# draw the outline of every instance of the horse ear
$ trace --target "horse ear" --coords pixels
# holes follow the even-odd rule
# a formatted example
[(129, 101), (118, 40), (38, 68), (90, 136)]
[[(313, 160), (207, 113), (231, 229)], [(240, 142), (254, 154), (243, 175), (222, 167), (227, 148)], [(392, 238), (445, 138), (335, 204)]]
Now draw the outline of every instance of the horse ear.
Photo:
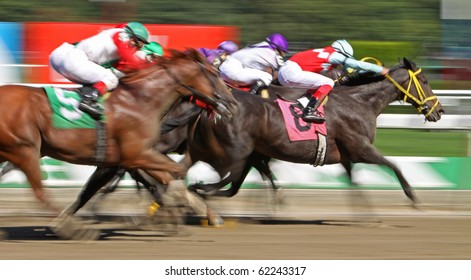
[(177, 57), (175, 56), (181, 55), (180, 52), (174, 49), (170, 49), (169, 51), (172, 57)]
[(405, 57), (403, 58), (403, 62), (407, 69), (411, 69), (412, 70), (416, 69), (416, 67), (415, 63), (409, 60)]
[(193, 57), (198, 61), (199, 61), (203, 60), (201, 59), (203, 56), (200, 52), (193, 48), (191, 50), (190, 48)]
[(196, 50), (197, 49), (191, 48), (187, 48), (185, 52), (187, 56), (197, 61), (201, 61), (201, 53)]

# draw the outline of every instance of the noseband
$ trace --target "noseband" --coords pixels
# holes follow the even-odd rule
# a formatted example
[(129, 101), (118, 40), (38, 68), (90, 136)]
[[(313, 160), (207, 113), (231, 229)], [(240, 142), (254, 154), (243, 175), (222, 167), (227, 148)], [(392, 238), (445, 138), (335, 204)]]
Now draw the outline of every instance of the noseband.
[[(403, 101), (406, 102), (408, 97), (415, 102), (417, 106), (417, 110), (421, 113), (425, 115), (425, 117), (429, 116), (434, 110), (438, 104), (438, 99), (435, 95), (427, 97), (419, 81), (416, 76), (420, 73), (422, 69), (421, 68), (414, 72), (408, 68), (409, 78), (409, 83), (406, 89), (398, 83), (388, 74), (384, 75), (388, 80), (402, 92), (404, 93), (404, 97)], [(413, 82), (417, 92), (418, 98), (417, 98), (410, 93), (411, 88)], [(428, 108), (428, 107), (425, 103), (432, 100), (436, 100), (432, 108)]]

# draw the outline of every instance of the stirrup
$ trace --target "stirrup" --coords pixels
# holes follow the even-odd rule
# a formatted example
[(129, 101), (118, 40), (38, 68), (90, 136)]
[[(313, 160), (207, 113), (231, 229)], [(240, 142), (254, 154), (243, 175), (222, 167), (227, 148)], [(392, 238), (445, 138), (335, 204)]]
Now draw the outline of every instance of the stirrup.
[(96, 106), (92, 106), (94, 105), (89, 103), (91, 102), (81, 102), (79, 105), (79, 110), (88, 114), (94, 119), (96, 120), (100, 120), (102, 115), (101, 109)]
[(308, 112), (310, 113), (304, 114), (300, 117), (304, 120), (302, 121), (309, 122), (319, 124), (321, 124), (325, 122), (325, 118), (319, 115), (317, 111), (311, 112), (313, 111)]

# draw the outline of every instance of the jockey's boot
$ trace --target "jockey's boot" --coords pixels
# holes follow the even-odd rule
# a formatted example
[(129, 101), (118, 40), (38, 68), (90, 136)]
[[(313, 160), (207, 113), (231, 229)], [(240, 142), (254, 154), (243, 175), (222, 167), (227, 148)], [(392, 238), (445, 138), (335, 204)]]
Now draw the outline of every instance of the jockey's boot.
[(306, 122), (310, 122), (314, 123), (321, 124), (325, 122), (325, 118), (322, 116), (320, 114), (317, 110), (320, 105), (322, 101), (314, 97), (311, 97), (306, 107), (304, 108), (303, 113), (301, 118)]
[(97, 103), (98, 98), (99, 96), (99, 92), (95, 87), (89, 86), (85, 86), (80, 89), (79, 94), (81, 98), (81, 100), (78, 108), (82, 111), (89, 114), (92, 118), (99, 121), (102, 115), (102, 109)]
[(252, 87), (249, 92), (250, 94), (254, 94), (255, 95), (259, 94), (260, 90), (261, 90), (267, 87), (267, 85), (260, 79), (256, 81), (256, 82)]

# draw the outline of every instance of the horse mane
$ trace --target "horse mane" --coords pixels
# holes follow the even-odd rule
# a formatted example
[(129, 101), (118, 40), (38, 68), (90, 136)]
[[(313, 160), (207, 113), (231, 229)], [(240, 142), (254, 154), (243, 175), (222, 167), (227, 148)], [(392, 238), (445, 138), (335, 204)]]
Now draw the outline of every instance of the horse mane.
[(347, 74), (345, 77), (347, 78), (342, 79), (341, 85), (344, 86), (356, 86), (363, 85), (367, 84), (384, 80), (384, 75), (368, 72), (365, 73), (355, 73)]
[(127, 75), (120, 79), (120, 82), (124, 84), (131, 84), (139, 81), (143, 79), (153, 77), (153, 75), (157, 75), (156, 73), (156, 69), (166, 68), (170, 65), (174, 64), (175, 61), (183, 59), (192, 60), (203, 65), (208, 69), (213, 68), (207, 66), (211, 66), (205, 57), (195, 49), (190, 48), (185, 51), (181, 51), (173, 49), (168, 50), (169, 56), (163, 56), (157, 57), (151, 62), (149, 66), (141, 69), (131, 70), (125, 74)]

